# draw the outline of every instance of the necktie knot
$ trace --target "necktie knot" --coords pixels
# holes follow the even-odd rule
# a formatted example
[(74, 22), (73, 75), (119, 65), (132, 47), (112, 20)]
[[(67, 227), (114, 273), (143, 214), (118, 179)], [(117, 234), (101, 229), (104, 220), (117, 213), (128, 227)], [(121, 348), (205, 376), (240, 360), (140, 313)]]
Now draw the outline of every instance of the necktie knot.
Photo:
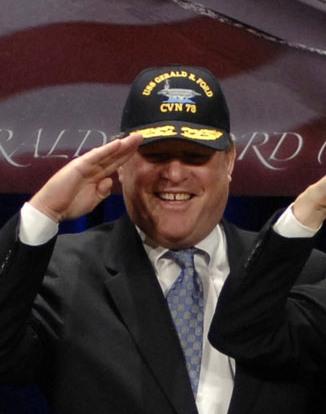
[(196, 251), (195, 247), (191, 247), (191, 248), (179, 250), (170, 250), (170, 254), (173, 259), (181, 268), (181, 269), (190, 268), (188, 267), (194, 268), (194, 255)]
[(202, 295), (202, 284), (199, 277), (198, 273), (196, 271), (194, 261), (194, 255), (199, 250), (191, 246), (191, 248), (179, 250), (169, 250), (170, 257), (181, 267), (181, 272), (173, 285), (168, 293), (169, 296), (173, 290), (180, 289), (177, 285), (183, 284), (184, 289), (182, 293), (186, 295), (186, 291), (190, 295), (195, 296)]

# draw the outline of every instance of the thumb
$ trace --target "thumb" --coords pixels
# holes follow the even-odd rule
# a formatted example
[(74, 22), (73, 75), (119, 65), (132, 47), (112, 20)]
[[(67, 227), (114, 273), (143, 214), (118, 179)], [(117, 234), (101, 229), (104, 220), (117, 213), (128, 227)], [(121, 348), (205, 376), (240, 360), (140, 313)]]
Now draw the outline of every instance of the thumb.
[(113, 181), (111, 178), (107, 177), (102, 180), (101, 180), (97, 186), (97, 196), (101, 199), (103, 199), (109, 196), (111, 193), (113, 182)]

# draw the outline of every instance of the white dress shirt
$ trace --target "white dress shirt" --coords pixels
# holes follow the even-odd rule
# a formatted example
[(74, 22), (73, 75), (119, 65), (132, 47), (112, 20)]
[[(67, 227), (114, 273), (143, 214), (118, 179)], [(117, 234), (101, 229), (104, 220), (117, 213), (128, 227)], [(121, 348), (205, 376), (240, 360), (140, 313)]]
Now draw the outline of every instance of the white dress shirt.
[[(227, 414), (228, 409), (233, 389), (235, 370), (235, 365), (233, 360), (212, 347), (207, 339), (207, 334), (214, 312), (220, 291), (229, 272), (229, 265), (227, 257), (227, 248), (224, 231), (221, 225), (217, 225), (209, 235), (195, 246), (200, 251), (195, 256), (195, 267), (202, 280), (204, 292), (204, 335), (201, 371), (196, 401), (199, 414)], [(54, 236), (58, 230), (58, 224), (38, 211), (26, 202), (22, 209), (19, 236), (22, 242), (29, 245), (39, 245), (44, 243)], [(138, 229), (146, 251), (153, 266), (164, 295), (166, 294), (180, 273), (180, 268), (173, 260), (163, 257), (167, 250), (160, 246), (153, 246), (146, 238), (143, 232)], [(308, 228), (297, 221), (293, 214), (290, 206), (274, 225), (274, 230), (285, 237), (312, 237), (317, 231)]]
[[(204, 298), (204, 331), (203, 348), (201, 369), (196, 401), (199, 414), (226, 414), (228, 409), (233, 389), (234, 368), (234, 361), (211, 346), (207, 338), (208, 332), (217, 302), (220, 291), (229, 272), (229, 266), (227, 258), (227, 250), (225, 236), (222, 228), (219, 224), (213, 230), (205, 239), (194, 246), (200, 251), (195, 254), (195, 265), (197, 272), (201, 279), (203, 284)], [(144, 244), (145, 249), (154, 268), (164, 295), (166, 295), (169, 290), (180, 273), (180, 266), (172, 260), (163, 256), (168, 250), (160, 246), (154, 247), (146, 240), (146, 236), (138, 229)]]

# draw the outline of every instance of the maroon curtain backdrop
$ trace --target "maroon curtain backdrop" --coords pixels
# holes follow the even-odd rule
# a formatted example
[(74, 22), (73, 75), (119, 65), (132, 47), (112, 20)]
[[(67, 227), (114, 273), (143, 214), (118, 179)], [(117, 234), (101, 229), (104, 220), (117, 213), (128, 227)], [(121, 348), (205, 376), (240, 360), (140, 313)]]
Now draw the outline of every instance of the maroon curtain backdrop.
[(104, 1), (48, 0), (37, 6), (35, 2), (1, 0), (0, 35), (0, 192), (33, 192), (60, 166), (89, 149), (107, 142), (119, 129), (120, 114), (130, 82), (143, 67), (180, 63), (206, 66), (221, 80), (230, 106), (232, 131), (237, 143), (238, 157), (232, 187), (233, 195), (294, 195), (325, 172), (326, 158), (326, 15), (318, 0), (242, 2), (241, 9), (237, 1), (203, 1), (201, 5), (185, 0), (165, 2), (151, 0), (110, 2)]

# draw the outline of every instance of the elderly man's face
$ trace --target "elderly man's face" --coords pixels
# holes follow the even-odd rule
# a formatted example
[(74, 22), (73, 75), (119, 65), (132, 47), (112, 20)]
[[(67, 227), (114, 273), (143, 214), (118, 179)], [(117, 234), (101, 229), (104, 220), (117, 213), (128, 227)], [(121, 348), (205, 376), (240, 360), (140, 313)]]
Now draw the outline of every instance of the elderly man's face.
[(173, 249), (190, 247), (194, 245), (208, 235), (221, 218), (227, 201), (229, 189), (229, 175), (232, 171), (235, 155), (234, 148), (227, 152), (214, 150), (191, 142), (179, 141), (160, 141), (140, 148), (129, 161), (120, 168), (119, 175), (127, 210), (132, 221), (142, 229), (150, 239), (162, 246)]

